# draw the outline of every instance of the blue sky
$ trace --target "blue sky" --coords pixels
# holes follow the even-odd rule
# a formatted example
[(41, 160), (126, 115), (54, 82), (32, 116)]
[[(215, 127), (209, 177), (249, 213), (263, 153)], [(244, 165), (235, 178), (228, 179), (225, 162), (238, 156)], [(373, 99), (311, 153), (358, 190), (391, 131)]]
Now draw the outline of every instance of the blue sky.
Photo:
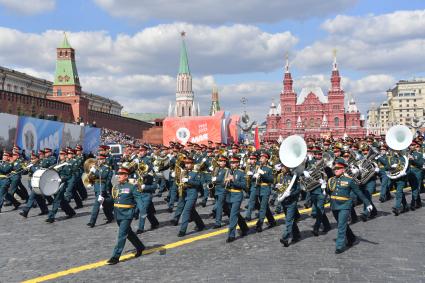
[[(179, 29), (184, 29), (188, 31), (186, 40), (196, 96), (204, 113), (208, 110), (211, 87), (218, 84), (222, 107), (235, 112), (242, 111), (238, 100), (243, 96), (248, 97), (248, 108), (258, 120), (264, 119), (272, 98), (277, 99), (280, 92), (285, 53), (289, 51), (291, 68), (297, 93), (305, 86), (317, 85), (327, 92), (332, 61), (331, 52), (335, 46), (338, 50), (338, 60), (345, 90), (355, 97), (360, 109), (364, 115), (372, 102), (379, 104), (385, 99), (385, 91), (398, 80), (424, 76), (424, 58), (414, 58), (424, 54), (425, 1), (413, 0), (406, 1), (386, 0), (361, 1), (349, 0), (300, 0), (298, 5), (290, 1), (268, 1), (277, 8), (263, 8), (259, 0), (245, 0), (243, 5), (220, 6), (220, 1), (186, 1), (183, 9), (180, 1), (159, 1), (152, 5), (150, 1), (114, 0), (33, 0), (30, 8), (21, 1), (0, 0), (0, 51), (4, 66), (21, 70), (48, 79), (52, 78), (54, 70), (54, 49), (60, 41), (62, 31), (67, 31), (70, 42), (76, 49), (78, 67), (84, 90), (119, 100), (126, 110), (132, 112), (166, 112), (169, 101), (173, 101), (175, 93), (175, 78), (178, 65), (178, 54), (180, 46)], [(10, 56), (11, 50), (21, 50), (25, 56)], [(362, 36), (358, 29), (365, 29), (370, 36)], [(408, 20), (417, 18), (413, 24)]]

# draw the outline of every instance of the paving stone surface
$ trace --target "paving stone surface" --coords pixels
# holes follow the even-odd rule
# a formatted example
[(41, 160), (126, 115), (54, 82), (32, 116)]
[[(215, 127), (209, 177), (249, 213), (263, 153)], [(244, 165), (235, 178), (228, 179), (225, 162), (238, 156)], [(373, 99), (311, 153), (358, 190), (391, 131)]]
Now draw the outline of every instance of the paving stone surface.
[[(277, 227), (268, 229), (266, 224), (263, 233), (256, 233), (252, 227), (249, 236), (241, 238), (230, 244), (225, 242), (228, 233), (221, 234), (173, 248), (127, 260), (114, 266), (104, 266), (57, 278), (51, 282), (209, 282), (425, 282), (425, 207), (396, 217), (391, 213), (392, 201), (380, 204), (375, 196), (374, 200), (379, 212), (378, 217), (366, 222), (359, 222), (351, 226), (353, 231), (360, 239), (359, 243), (342, 254), (335, 255), (336, 223), (328, 210), (328, 216), (331, 221), (333, 229), (328, 233), (315, 238), (311, 233), (313, 219), (307, 215), (298, 223), (303, 237), (301, 241), (287, 248), (283, 247), (279, 241), (284, 225), (281, 219)], [(1, 241), (0, 272), (0, 282), (17, 282), (108, 259), (111, 255), (116, 239), (118, 227), (115, 223), (105, 225), (104, 215), (100, 213), (97, 225), (91, 229), (86, 226), (90, 216), (91, 206), (94, 197), (92, 193), (82, 209), (77, 210), (77, 216), (71, 219), (65, 219), (63, 211), (58, 213), (58, 221), (52, 224), (45, 223), (46, 216), (36, 216), (39, 212), (38, 208), (31, 210), (28, 218), (24, 219), (9, 207), (5, 207), (0, 215), (0, 237)], [(178, 227), (170, 225), (171, 214), (167, 213), (164, 199), (156, 197), (155, 203), (161, 225), (159, 229), (146, 232), (139, 236), (148, 247), (158, 247), (181, 240), (177, 237)], [(192, 232), (194, 224), (189, 224), (187, 239), (216, 231), (212, 227), (214, 222), (208, 215), (213, 207), (210, 200), (206, 208), (197, 208), (208, 227), (204, 232)], [(133, 251), (133, 246), (127, 241), (125, 253)], [(133, 221), (133, 230), (137, 229), (138, 221)], [(147, 220), (146, 229), (151, 226)]]

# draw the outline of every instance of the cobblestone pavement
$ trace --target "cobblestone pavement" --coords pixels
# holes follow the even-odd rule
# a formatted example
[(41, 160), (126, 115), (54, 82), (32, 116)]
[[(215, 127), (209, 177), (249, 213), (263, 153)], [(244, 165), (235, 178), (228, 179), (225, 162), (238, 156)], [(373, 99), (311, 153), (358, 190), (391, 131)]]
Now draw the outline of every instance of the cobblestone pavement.
[[(395, 216), (390, 213), (393, 201), (380, 204), (375, 196), (375, 203), (379, 211), (378, 217), (367, 222), (360, 222), (350, 226), (360, 240), (359, 244), (339, 255), (334, 255), (336, 234), (335, 221), (328, 212), (333, 228), (328, 234), (317, 237), (312, 237), (311, 230), (313, 219), (305, 214), (299, 224), (303, 240), (285, 249), (279, 242), (283, 227), (283, 220), (278, 221), (280, 225), (271, 229), (266, 229), (261, 233), (255, 233), (253, 229), (247, 237), (239, 238), (233, 243), (225, 243), (227, 233), (212, 236), (208, 234), (221, 229), (212, 229), (213, 221), (208, 215), (212, 209), (211, 201), (206, 208), (197, 208), (209, 228), (202, 232), (189, 233), (183, 240), (206, 234), (206, 238), (149, 254), (136, 259), (132, 258), (112, 267), (103, 264), (99, 267), (56, 278), (53, 282), (97, 282), (101, 281), (116, 282), (129, 281), (152, 282), (336, 282), (425, 282), (425, 208)], [(58, 272), (108, 259), (111, 255), (117, 237), (117, 227), (115, 223), (104, 225), (103, 214), (99, 215), (97, 227), (90, 229), (85, 225), (88, 221), (93, 199), (91, 195), (84, 208), (77, 211), (78, 215), (71, 219), (64, 219), (64, 214), (60, 211), (58, 221), (52, 224), (45, 224), (45, 216), (37, 216), (39, 209), (32, 209), (28, 218), (24, 219), (9, 207), (4, 208), (4, 212), (0, 214), (0, 236), (2, 240), (0, 263), (0, 282), (16, 282)], [(161, 226), (158, 230), (148, 231), (139, 236), (148, 248), (158, 247), (182, 240), (177, 237), (178, 228), (169, 224), (170, 215), (166, 210), (165, 202), (159, 197), (155, 202)], [(125, 253), (131, 252), (133, 248), (131, 244), (127, 242)], [(132, 229), (136, 230), (138, 222), (134, 220)], [(194, 224), (190, 224), (188, 231), (192, 231)], [(148, 220), (145, 228), (149, 228)]]

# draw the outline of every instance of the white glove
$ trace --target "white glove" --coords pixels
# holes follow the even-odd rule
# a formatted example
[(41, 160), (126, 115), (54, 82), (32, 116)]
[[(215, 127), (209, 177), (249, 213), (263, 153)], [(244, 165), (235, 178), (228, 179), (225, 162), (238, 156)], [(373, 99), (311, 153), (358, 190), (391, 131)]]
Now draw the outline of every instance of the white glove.
[(397, 168), (398, 164), (393, 164), (392, 163), (391, 168)]
[(258, 174), (260, 173), (256, 173), (253, 175), (253, 179), (254, 178), (258, 179), (260, 175)]
[(187, 178), (182, 178), (182, 182), (185, 183), (187, 183), (189, 179)]
[(281, 170), (282, 166), (281, 168), (281, 164), (277, 164), (273, 167), (277, 170)]
[(352, 168), (351, 170), (353, 174), (357, 174), (359, 171), (359, 169), (357, 168)]
[(265, 172), (261, 169), (259, 169), (258, 172), (258, 174), (263, 175)]
[(379, 155), (374, 158), (376, 160), (377, 160), (382, 156)]
[(303, 171), (303, 175), (307, 178), (310, 178), (311, 176), (309, 172), (307, 171)]
[(320, 180), (319, 178), (319, 182), (322, 186), (322, 184), (326, 184), (326, 182), (321, 178)]
[(367, 206), (366, 209), (369, 213), (372, 212), (373, 208), (373, 207), (371, 204)]
[(90, 169), (91, 174), (92, 173), (95, 173), (96, 171), (95, 165), (94, 167), (93, 165)]
[(87, 187), (87, 189), (92, 189), (93, 187), (93, 185), (92, 184), (88, 184)]
[(323, 189), (322, 193), (325, 197), (326, 195), (326, 191), (324, 190)]
[(212, 172), (214, 169), (213, 165), (212, 167), (211, 165), (208, 169), (210, 169), (208, 170)]
[(98, 199), (98, 202), (102, 204), (104, 201), (104, 197), (103, 197), (100, 195), (99, 194), (97, 201)]
[(378, 173), (380, 169), (378, 168), (380, 167), (376, 167), (375, 170), (376, 173)]
[(211, 181), (212, 179), (212, 182), (215, 182), (217, 179), (217, 177), (212, 177)]
[(274, 186), (279, 189), (280, 188), (284, 185), (282, 184), (278, 183)]
[(254, 173), (252, 171), (248, 171), (247, 174), (247, 175), (252, 176)]
[(203, 157), (202, 162), (206, 162), (206, 160), (208, 159), (204, 158)]
[(175, 178), (175, 172), (173, 172), (175, 171), (171, 172), (171, 177), (174, 178)]
[(154, 172), (158, 172), (159, 171), (159, 167), (155, 166), (153, 168)]
[(142, 184), (141, 188), (142, 190), (145, 189), (145, 184)]
[(167, 157), (171, 159), (172, 158), (172, 154), (168, 153), (170, 154), (167, 154)]
[(313, 158), (313, 156), (312, 155), (308, 155), (308, 159), (310, 162)]

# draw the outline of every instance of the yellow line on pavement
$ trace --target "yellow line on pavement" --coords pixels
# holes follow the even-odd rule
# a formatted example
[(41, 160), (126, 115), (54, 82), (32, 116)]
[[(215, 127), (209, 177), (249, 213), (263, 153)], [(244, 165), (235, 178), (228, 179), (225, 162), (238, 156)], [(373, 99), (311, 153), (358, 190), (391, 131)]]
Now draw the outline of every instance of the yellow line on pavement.
[[(79, 266), (62, 271), (46, 275), (23, 281), (25, 283), (32, 283), (43, 282), (51, 280), (73, 274), (79, 273), (83, 271), (94, 269), (107, 265), (106, 260), (102, 260), (97, 262)], [(203, 234), (185, 239), (175, 242), (167, 244), (163, 246), (148, 249), (143, 252), (143, 256), (149, 254), (164, 250), (171, 249), (187, 245), (191, 243), (227, 233), (229, 228), (225, 228), (216, 231)], [(134, 258), (134, 253), (128, 253), (120, 256), (120, 261), (126, 260)], [(298, 210), (300, 214), (306, 214), (312, 210), (311, 208)], [(284, 219), (286, 215), (282, 214), (275, 215), (276, 220)], [(254, 220), (247, 223), (249, 227), (255, 226), (257, 220)], [(324, 207), (329, 207), (331, 203), (327, 203)], [(379, 192), (372, 195), (375, 196), (379, 195)], [(411, 188), (409, 187), (404, 189), (407, 190)], [(264, 221), (267, 222), (267, 219)]]

